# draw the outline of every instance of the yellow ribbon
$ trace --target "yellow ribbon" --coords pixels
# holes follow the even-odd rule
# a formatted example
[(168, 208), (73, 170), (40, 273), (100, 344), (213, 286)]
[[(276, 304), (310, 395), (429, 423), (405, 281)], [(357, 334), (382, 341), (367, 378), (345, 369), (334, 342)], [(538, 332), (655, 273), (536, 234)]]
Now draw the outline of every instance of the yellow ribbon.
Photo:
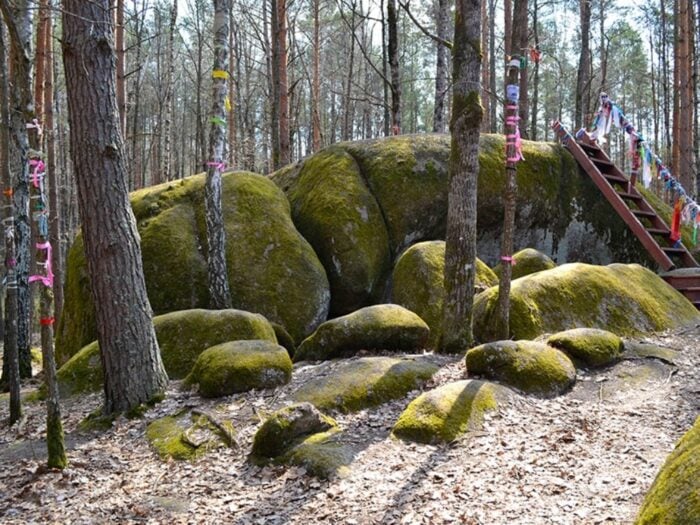
[(224, 102), (226, 111), (229, 112), (232, 110), (232, 105), (230, 100), (228, 96), (226, 96)]
[(223, 70), (213, 70), (212, 74), (212, 78), (217, 79), (222, 79), (226, 80), (229, 78), (229, 74), (227, 71)]

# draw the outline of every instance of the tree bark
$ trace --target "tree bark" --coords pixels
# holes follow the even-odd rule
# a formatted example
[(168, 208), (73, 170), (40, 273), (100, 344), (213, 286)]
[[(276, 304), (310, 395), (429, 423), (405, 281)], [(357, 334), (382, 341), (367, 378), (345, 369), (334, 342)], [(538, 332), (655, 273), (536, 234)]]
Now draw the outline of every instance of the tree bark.
[(591, 7), (591, 0), (581, 0), (579, 4), (580, 20), (581, 46), (577, 74), (576, 94), (574, 128), (578, 129), (586, 125), (586, 121), (589, 111), (589, 99), (588, 92), (590, 84), (590, 29)]
[(496, 0), (488, 0), (489, 6), (489, 83), (490, 113), (489, 117), (490, 127), (490, 133), (497, 133), (497, 100), (495, 96), (497, 91), (496, 84), (496, 43), (495, 28)]
[(278, 63), (279, 70), (278, 75), (280, 104), (279, 102), (279, 136), (280, 144), (279, 159), (280, 167), (289, 164), (291, 160), (290, 137), (289, 96), (288, 90), (287, 51), (287, 0), (277, 0), (277, 5), (278, 33), (276, 39), (276, 43), (278, 47), (278, 54), (279, 58)]
[[(530, 140), (537, 141), (537, 132), (539, 104), (539, 61), (537, 61), (532, 64), (534, 70), (533, 75), (533, 83), (532, 96), (531, 111)], [(538, 0), (533, 0), (532, 8), (533, 6), (533, 30), (534, 46), (535, 50), (539, 51), (538, 11)]]
[(399, 63), (398, 19), (396, 0), (387, 0), (388, 50), (389, 67), (391, 78), (391, 116), (392, 134), (397, 135), (401, 134), (402, 117), (401, 112), (401, 89)]
[(123, 137), (126, 133), (127, 125), (126, 79), (125, 74), (126, 61), (125, 40), (124, 35), (125, 31), (124, 22), (124, 0), (116, 0), (116, 10), (115, 14), (116, 20), (115, 30), (116, 48), (116, 92), (120, 126)]
[(63, 53), (70, 120), (71, 151), (78, 193), (88, 271), (95, 309), (97, 330), (104, 375), (105, 413), (126, 411), (152, 399), (165, 388), (167, 381), (152, 323), (152, 312), (146, 292), (139, 237), (128, 197), (126, 156), (119, 123), (116, 97), (113, 23), (109, 8), (109, 0), (63, 0)]
[(320, 91), (320, 0), (313, 0), (313, 17), (314, 21), (313, 32), (313, 48), (312, 50), (313, 56), (312, 60), (313, 64), (313, 74), (311, 90), (312, 124), (312, 152), (320, 151), (321, 145)]
[(214, 0), (214, 51), (213, 84), (210, 137), (210, 152), (207, 170), (205, 193), (208, 254), (208, 278), (210, 297), (212, 308), (217, 309), (232, 308), (232, 302), (228, 279), (225, 245), (226, 245), (222, 206), (222, 187), (221, 176), (226, 158), (227, 128), (225, 100), (227, 95), (228, 65), (229, 58), (228, 41), (229, 26), (228, 9), (229, 0)]
[(39, 9), (36, 39), (34, 93), (34, 106), (35, 116), (43, 126), (44, 121), (44, 106), (45, 72), (47, 36), (46, 32), (50, 15), (48, 7), (48, 0), (40, 0), (39, 5)]
[(456, 0), (453, 48), (453, 109), (451, 123), (451, 148), (445, 262), (445, 297), (443, 319), (443, 332), (440, 348), (446, 352), (462, 352), (468, 349), (473, 342), (472, 327), (472, 310), (474, 291), (476, 248), (476, 226), (479, 132), (483, 111), (480, 101), (480, 68), (481, 64), (480, 33), (480, 0)]
[(489, 53), (483, 51), (488, 49), (489, 28), (488, 9), (488, 0), (482, 0), (480, 8), (481, 10), (481, 40), (482, 58), (481, 71), (482, 93), (481, 98), (484, 111), (484, 117), (481, 124), (481, 132), (488, 133), (491, 127), (490, 117), (491, 113), (490, 109), (491, 103), (488, 91), (490, 70), (489, 65)]
[(168, 30), (168, 39), (166, 63), (165, 110), (163, 129), (163, 140), (164, 148), (162, 172), (162, 180), (167, 181), (173, 180), (172, 153), (172, 124), (174, 117), (174, 106), (173, 102), (174, 90), (175, 61), (174, 59), (175, 35), (177, 28), (177, 18), (178, 14), (177, 5), (177, 0), (173, 0), (170, 12), (170, 18)]
[[(442, 133), (446, 132), (445, 107), (445, 100), (447, 95), (448, 85), (448, 79), (447, 48), (440, 43), (436, 43), (436, 66), (435, 97), (433, 121), (433, 132)], [(449, 36), (450, 22), (450, 4), (449, 0), (437, 0), (436, 18), (437, 36), (442, 39), (447, 40)]]

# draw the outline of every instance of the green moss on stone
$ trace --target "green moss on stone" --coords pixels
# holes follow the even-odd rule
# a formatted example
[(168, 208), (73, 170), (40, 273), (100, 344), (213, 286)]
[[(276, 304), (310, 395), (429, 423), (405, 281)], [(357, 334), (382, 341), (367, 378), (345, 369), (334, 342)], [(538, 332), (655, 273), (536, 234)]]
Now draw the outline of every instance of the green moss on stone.
[(325, 322), (310, 336), (302, 342), (295, 354), (295, 361), (326, 359), (351, 356), (361, 350), (392, 350), (410, 353), (420, 351), (427, 344), (430, 330), (426, 323), (416, 314), (398, 305), (387, 304), (367, 307), (342, 317)]
[(626, 340), (624, 343), (624, 352), (623, 357), (628, 359), (631, 358), (652, 358), (660, 360), (669, 364), (675, 365), (680, 353), (675, 350), (657, 345), (638, 341)]
[[(326, 319), (330, 300), (328, 281), (323, 267), (309, 244), (296, 229), (291, 219), (289, 204), (281, 190), (267, 178), (249, 173), (224, 173), (222, 184), (222, 201), (227, 239), (227, 260), (230, 285), (236, 308), (259, 313), (284, 326), (296, 341), (300, 341)], [(144, 271), (150, 301), (156, 314), (177, 310), (206, 307), (209, 303), (206, 270), (206, 228), (204, 218), (204, 177), (200, 174), (181, 181), (168, 183), (132, 193), (132, 203), (141, 240)], [(56, 344), (59, 363), (63, 363), (85, 345), (96, 339), (94, 309), (90, 293), (82, 239), (79, 235), (68, 253), (64, 311), (58, 326)]]
[(348, 361), (340, 364), (326, 363), (332, 369), (327, 375), (309, 381), (292, 394), (292, 399), (299, 402), (310, 402), (321, 410), (336, 410), (347, 413), (373, 407), (404, 396), (412, 390), (419, 388), (436, 373), (439, 367), (426, 357), (397, 358), (383, 357), (368, 357)]
[[(552, 259), (545, 254), (531, 248), (526, 248), (514, 254), (513, 257), (515, 264), (512, 269), (512, 279), (516, 279), (534, 273), (555, 268), (556, 264)], [(497, 278), (501, 275), (502, 265), (500, 263), (492, 269)]]
[(321, 413), (310, 403), (299, 403), (284, 408), (274, 413), (263, 423), (254, 436), (251, 456), (264, 459), (278, 457), (284, 454), (297, 443), (312, 434), (324, 432), (337, 427), (335, 420)]
[(682, 525), (700, 523), (700, 417), (693, 426), (681, 439), (674, 450), (663, 465), (643, 503), (635, 525)]
[(183, 431), (189, 426), (187, 421), (184, 417), (165, 416), (148, 424), (146, 431), (146, 435), (149, 442), (154, 448), (160, 457), (164, 459), (168, 457), (179, 460), (191, 460), (198, 456), (198, 449), (182, 440)]
[[(700, 313), (684, 297), (651, 271), (638, 265), (613, 264), (608, 266), (597, 266), (578, 263), (571, 263), (523, 277), (512, 282), (511, 294), (510, 331), (512, 337), (518, 339), (533, 339), (544, 333), (552, 333), (576, 327), (598, 328), (622, 335), (629, 335), (663, 330), (686, 325), (700, 320)], [(480, 342), (497, 339), (494, 329), (499, 287), (494, 287), (476, 296), (474, 308), (474, 335)]]
[(292, 370), (292, 363), (286, 350), (272, 341), (251, 341), (234, 341), (211, 347), (200, 354), (191, 372), (184, 381), (188, 385), (198, 385), (200, 395), (210, 398), (224, 396), (255, 389), (274, 388), (290, 381)]
[(286, 349), (290, 357), (294, 356), (296, 350), (296, 346), (294, 340), (282, 325), (272, 322), (274, 323), (270, 323), (273, 328), (278, 343)]
[[(430, 329), (430, 338), (428, 344), (429, 348), (437, 348), (442, 331), (444, 292), (444, 267), (445, 241), (426, 241), (415, 244), (403, 253), (396, 263), (392, 277), (392, 301), (419, 315), (427, 324)], [(491, 269), (478, 258), (476, 264), (476, 279), (475, 288), (480, 291), (497, 284), (497, 278)]]
[(547, 339), (547, 344), (563, 351), (577, 362), (581, 362), (584, 366), (597, 367), (609, 365), (619, 360), (623, 349), (622, 339), (613, 333), (604, 330), (587, 328), (579, 328), (561, 332), (554, 334)]
[(61, 397), (68, 397), (87, 392), (99, 390), (102, 384), (104, 379), (98, 343), (96, 341), (86, 346), (80, 351), (74, 355), (62, 366), (57, 370), (57, 380)]
[(291, 449), (282, 459), (283, 463), (304, 467), (309, 474), (323, 479), (327, 479), (336, 476), (343, 477), (349, 473), (349, 466), (355, 456), (352, 449), (340, 441), (340, 434), (338, 430), (331, 430), (327, 432), (312, 435)]
[(477, 375), (502, 382), (526, 393), (547, 397), (552, 397), (562, 394), (572, 386), (576, 379), (576, 370), (570, 359), (562, 352), (545, 344), (531, 341), (499, 341), (482, 345), (469, 350), (466, 355), (466, 367), (470, 375)]
[(447, 384), (422, 394), (410, 403), (400, 416), (393, 428), (393, 434), (403, 439), (425, 443), (450, 442), (466, 432), (480, 429), (485, 412), (496, 409), (498, 405), (498, 387), (487, 382), (472, 380), (464, 380)]

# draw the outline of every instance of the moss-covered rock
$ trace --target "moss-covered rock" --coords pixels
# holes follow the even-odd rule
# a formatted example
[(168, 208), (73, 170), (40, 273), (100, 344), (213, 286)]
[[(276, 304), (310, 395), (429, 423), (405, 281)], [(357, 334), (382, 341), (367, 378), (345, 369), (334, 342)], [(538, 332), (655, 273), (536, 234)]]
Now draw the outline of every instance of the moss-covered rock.
[[(603, 329), (623, 336), (670, 329), (700, 321), (700, 314), (687, 299), (651, 271), (639, 265), (612, 264), (608, 266), (597, 266), (579, 263), (571, 263), (523, 277), (512, 282), (510, 301), (510, 335), (516, 339), (533, 339), (544, 333), (553, 333), (572, 328), (585, 327)], [(494, 287), (476, 296), (474, 307), (474, 335), (480, 341), (496, 340), (497, 335), (494, 331), (499, 287)]]
[[(259, 313), (284, 326), (296, 341), (300, 341), (326, 319), (330, 300), (328, 281), (323, 267), (309, 244), (294, 227), (287, 199), (277, 186), (265, 177), (249, 173), (228, 173), (223, 176), (223, 210), (227, 242), (228, 276), (235, 308)], [(197, 175), (180, 181), (167, 183), (135, 192), (131, 198), (141, 240), (144, 271), (150, 302), (156, 315), (178, 310), (209, 307), (206, 271), (206, 228), (204, 218), (203, 175)], [(79, 235), (69, 252), (67, 263), (65, 306), (57, 330), (56, 347), (59, 363), (63, 363), (84, 346), (96, 338), (94, 309), (89, 289), (82, 239)]]
[[(419, 241), (445, 238), (450, 136), (421, 134), (337, 144), (272, 175), (272, 179), (285, 191), (292, 205), (294, 222), (316, 250), (330, 277), (332, 294), (332, 314), (340, 315), (379, 301), (393, 263), (405, 248)], [(581, 173), (571, 155), (558, 145), (523, 141), (525, 160), (517, 165), (518, 186), (514, 237), (517, 249), (533, 247), (560, 262), (575, 261), (604, 264), (614, 261), (639, 263), (655, 266), (642, 246), (585, 173)], [(478, 185), (478, 254), (491, 266), (498, 262), (503, 219), (504, 140), (502, 135), (482, 135), (480, 143), (480, 171)], [(670, 214), (669, 208), (661, 202), (655, 202), (661, 212)]]
[(321, 413), (311, 403), (298, 403), (279, 410), (274, 413), (263, 423), (254, 436), (252, 451), (252, 456), (256, 458), (275, 458), (283, 455), (302, 439), (310, 435), (327, 431), (337, 426), (336, 422), (331, 418)]
[(623, 340), (615, 334), (604, 330), (588, 328), (579, 328), (561, 332), (554, 334), (547, 339), (547, 344), (563, 351), (573, 359), (588, 367), (597, 367), (609, 365), (619, 360), (623, 349)]
[[(169, 313), (154, 318), (154, 326), (165, 368), (171, 379), (182, 379), (191, 371), (199, 355), (208, 348), (225, 342), (241, 340), (264, 340), (276, 343), (275, 333), (269, 322), (262, 315), (236, 310), (204, 310), (196, 309)], [(62, 396), (68, 396), (99, 389), (103, 382), (103, 376), (98, 343), (95, 341), (86, 346), (66, 362), (58, 371), (58, 381)]]
[(192, 460), (211, 450), (231, 445), (230, 440), (233, 435), (233, 424), (229, 421), (218, 422), (225, 431), (215, 425), (204, 415), (186, 410), (173, 416), (162, 417), (149, 423), (146, 430), (146, 437), (148, 441), (162, 459)]
[(561, 351), (543, 343), (528, 341), (498, 341), (478, 346), (469, 350), (466, 355), (466, 367), (470, 376), (476, 375), (502, 382), (523, 392), (544, 397), (552, 397), (565, 393), (576, 381), (576, 370), (570, 359)]
[(643, 503), (635, 525), (682, 525), (700, 523), (700, 417), (693, 426), (681, 439), (662, 467)]
[(419, 388), (440, 369), (430, 358), (421, 356), (397, 358), (385, 357), (369, 357), (350, 360), (339, 364), (333, 362), (323, 363), (330, 371), (318, 378), (309, 381), (291, 395), (292, 399), (299, 402), (310, 402), (321, 410), (336, 410), (346, 413), (352, 412), (379, 405), (404, 396), (412, 390)]
[(191, 372), (185, 380), (185, 385), (198, 385), (199, 394), (208, 398), (220, 397), (251, 390), (272, 388), (288, 383), (291, 378), (292, 364), (286, 349), (276, 343), (258, 340), (228, 342), (209, 348), (200, 354)]
[(675, 365), (680, 354), (677, 350), (651, 343), (633, 340), (624, 340), (624, 352), (622, 357), (625, 359), (657, 359), (671, 365)]
[(450, 442), (466, 432), (480, 429), (485, 412), (496, 409), (498, 405), (498, 398), (505, 395), (501, 387), (487, 382), (474, 380), (463, 380), (444, 385), (422, 394), (411, 402), (400, 416), (393, 428), (393, 434), (403, 439), (425, 443)]
[(335, 429), (327, 432), (315, 434), (308, 437), (294, 447), (281, 458), (282, 463), (304, 467), (309, 474), (324, 479), (328, 479), (335, 476), (344, 477), (349, 471), (349, 466), (355, 455), (354, 450), (341, 440), (342, 433)]
[(277, 323), (270, 323), (273, 328), (278, 343), (286, 349), (290, 357), (294, 356), (296, 349), (296, 345), (293, 339), (283, 326)]
[[(394, 268), (392, 276), (392, 301), (418, 314), (428, 325), (430, 329), (430, 338), (428, 344), (430, 348), (436, 348), (442, 332), (442, 319), (444, 295), (444, 267), (445, 241), (425, 241), (412, 246), (401, 255)], [(477, 258), (476, 265), (476, 278), (475, 287), (478, 292), (497, 284), (497, 277), (485, 263)]]
[(351, 356), (361, 350), (392, 350), (410, 353), (416, 352), (424, 348), (428, 341), (430, 330), (426, 323), (416, 314), (398, 305), (386, 304), (367, 307), (342, 317), (325, 322), (310, 336), (301, 343), (294, 356), (295, 361), (326, 359)]
[[(556, 267), (556, 263), (547, 255), (532, 248), (526, 248), (514, 254), (513, 257), (515, 263), (512, 269), (512, 279), (516, 279), (537, 272), (551, 269)], [(494, 274), (499, 278), (501, 274), (502, 264), (498, 263), (493, 269)]]

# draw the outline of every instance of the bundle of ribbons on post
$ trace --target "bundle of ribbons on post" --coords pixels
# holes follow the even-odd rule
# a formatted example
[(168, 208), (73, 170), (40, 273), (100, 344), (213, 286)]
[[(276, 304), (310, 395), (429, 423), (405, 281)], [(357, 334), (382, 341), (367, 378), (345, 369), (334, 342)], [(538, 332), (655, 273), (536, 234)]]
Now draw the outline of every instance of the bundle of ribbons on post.
[(693, 245), (697, 244), (700, 225), (700, 206), (686, 191), (677, 179), (672, 176), (671, 172), (664, 164), (662, 160), (646, 143), (642, 134), (637, 131), (627, 119), (621, 108), (611, 101), (606, 93), (600, 93), (600, 106), (594, 120), (589, 136), (600, 144), (604, 144), (613, 124), (617, 127), (622, 129), (628, 134), (629, 150), (633, 169), (641, 169), (641, 179), (645, 188), (649, 188), (652, 181), (652, 175), (656, 174), (657, 179), (665, 182), (665, 189), (671, 193), (674, 203), (671, 230), (671, 239), (675, 242), (680, 242), (681, 235), (680, 230), (681, 223), (692, 225), (693, 229)]

